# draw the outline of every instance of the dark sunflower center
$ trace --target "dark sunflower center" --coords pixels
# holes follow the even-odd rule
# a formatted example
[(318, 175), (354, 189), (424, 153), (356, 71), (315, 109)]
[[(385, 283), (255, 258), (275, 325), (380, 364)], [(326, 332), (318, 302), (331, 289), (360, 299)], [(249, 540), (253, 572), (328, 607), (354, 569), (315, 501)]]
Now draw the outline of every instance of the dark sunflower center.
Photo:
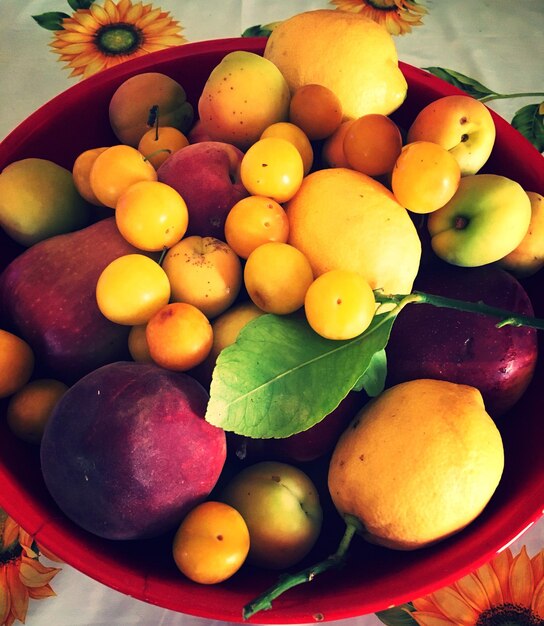
[(141, 45), (143, 38), (141, 31), (131, 24), (119, 23), (117, 24), (110, 24), (102, 27), (95, 33), (95, 43), (102, 53), (108, 56), (124, 55), (133, 53)]
[(526, 607), (507, 603), (497, 606), (495, 606), (481, 613), (475, 626), (544, 626), (544, 620), (531, 611), (530, 607)]
[(398, 7), (394, 0), (367, 0), (367, 4), (368, 4), (375, 9), (379, 10), (388, 11), (397, 11)]
[(14, 559), (19, 557), (22, 552), (22, 548), (18, 541), (16, 541), (10, 546), (4, 549), (0, 549), (0, 565), (3, 565)]

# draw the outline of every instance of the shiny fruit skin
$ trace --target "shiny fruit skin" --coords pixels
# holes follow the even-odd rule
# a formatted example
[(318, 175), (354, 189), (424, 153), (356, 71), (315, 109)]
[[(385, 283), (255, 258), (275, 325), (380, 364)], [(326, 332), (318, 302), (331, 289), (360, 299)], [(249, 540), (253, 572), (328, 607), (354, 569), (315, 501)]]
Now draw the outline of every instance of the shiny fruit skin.
[(230, 578), (244, 563), (250, 547), (249, 531), (243, 518), (235, 508), (221, 502), (208, 501), (198, 505), (187, 514), (176, 533), (173, 543), (173, 554), (176, 564), (182, 573), (195, 582), (202, 584), (215, 584)]
[(29, 344), (24, 340), (16, 335), (4, 329), (0, 329), (0, 398), (8, 397), (23, 387), (29, 380), (34, 369), (35, 359), (33, 351)]
[(170, 284), (164, 271), (158, 263), (148, 257), (141, 254), (128, 254), (117, 258), (108, 265), (99, 276), (96, 288), (96, 296), (99, 309), (106, 318), (118, 324), (129, 325), (137, 325), (145, 323), (161, 308), (167, 303), (170, 297)]
[(146, 328), (146, 339), (150, 355), (154, 362), (164, 368), (176, 371), (185, 371), (197, 366), (206, 358), (211, 349), (213, 341), (213, 331), (209, 321), (205, 315), (193, 305), (179, 302), (174, 302), (164, 306), (148, 321)]
[(173, 246), (185, 235), (189, 220), (187, 205), (179, 193), (170, 186), (158, 181), (139, 181), (126, 189), (119, 198), (116, 204), (115, 217), (117, 226), (124, 238), (136, 248), (147, 251), (159, 251)]
[(396, 161), (391, 176), (391, 184), (393, 192), (399, 203), (410, 211), (423, 214), (432, 212), (444, 206), (453, 196), (459, 186), (461, 175), (461, 170), (456, 160), (445, 148), (430, 142), (419, 141), (405, 145)]
[(261, 245), (249, 255), (244, 268), (244, 283), (251, 300), (264, 311), (281, 315), (291, 313), (302, 307), (306, 292), (313, 280), (313, 275), (311, 267), (304, 254), (294, 247), (286, 243), (272, 242)]
[(373, 291), (366, 280), (359, 274), (344, 270), (332, 270), (317, 277), (307, 290), (304, 303), (306, 317), (311, 327), (320, 335), (326, 338), (336, 340), (346, 340), (358, 336), (367, 329), (373, 318), (376, 308), (376, 304)]
[(342, 105), (337, 95), (330, 89), (322, 84), (305, 84), (294, 91), (290, 102), (289, 121), (301, 128), (310, 140), (322, 140), (332, 135), (341, 124), (343, 117)]
[(399, 129), (395, 123), (387, 116), (379, 114), (370, 114), (353, 121), (346, 131), (343, 142), (344, 155), (351, 168), (373, 177), (384, 175), (391, 172), (402, 150), (402, 137)]
[(270, 197), (279, 203), (289, 200), (296, 192), (300, 186), (304, 175), (304, 167), (302, 159), (298, 150), (290, 141), (279, 137), (266, 137), (255, 142), (247, 151), (242, 159), (240, 170), (241, 179), (243, 184), (250, 194)]
[(246, 260), (253, 250), (262, 244), (275, 241), (286, 243), (289, 232), (289, 224), (287, 216), (282, 206), (273, 199), (262, 196), (249, 196), (237, 202), (231, 209), (225, 223), (225, 234), (228, 245), (242, 258)]
[(111, 208), (115, 208), (117, 202), (122, 193), (133, 184), (142, 180), (157, 181), (157, 174), (155, 168), (137, 149), (123, 144), (109, 147), (105, 151), (98, 155), (90, 171), (89, 178), (90, 187), (97, 199), (104, 205)]

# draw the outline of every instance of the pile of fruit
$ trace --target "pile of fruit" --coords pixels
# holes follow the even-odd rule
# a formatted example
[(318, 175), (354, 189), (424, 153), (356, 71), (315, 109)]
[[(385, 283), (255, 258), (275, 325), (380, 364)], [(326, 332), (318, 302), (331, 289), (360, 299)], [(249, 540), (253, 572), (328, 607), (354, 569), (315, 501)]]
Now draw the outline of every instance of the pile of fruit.
[[(408, 92), (391, 38), (380, 26), (355, 14), (323, 10), (299, 14), (275, 27), (262, 56), (239, 50), (228, 54), (211, 72), (194, 111), (181, 84), (157, 72), (137, 74), (120, 85), (110, 101), (109, 120), (119, 144), (93, 147), (78, 155), (71, 171), (37, 157), (13, 162), (0, 174), (0, 226), (25, 249), (1, 273), (0, 397), (9, 398), (6, 421), (17, 436), (40, 447), (42, 473), (53, 499), (69, 518), (90, 532), (109, 539), (140, 539), (173, 532), (172, 558), (184, 575), (200, 583), (217, 583), (235, 574), (245, 561), (279, 571), (304, 561), (321, 535), (324, 492), (350, 527), (373, 543), (404, 550), (426, 546), (458, 532), (482, 513), (499, 483), (504, 465), (503, 443), (496, 423), (521, 397), (532, 379), (538, 355), (531, 302), (518, 279), (536, 273), (544, 264), (544, 197), (504, 176), (481, 172), (495, 144), (495, 124), (486, 106), (467, 96), (447, 96), (424, 107), (408, 129), (393, 121)], [(304, 465), (319, 458), (330, 467), (325, 485), (311, 478)], [(475, 302), (478, 315), (453, 298)], [(435, 307), (440, 295), (449, 298), (445, 308)], [(497, 308), (505, 314), (497, 326)]]

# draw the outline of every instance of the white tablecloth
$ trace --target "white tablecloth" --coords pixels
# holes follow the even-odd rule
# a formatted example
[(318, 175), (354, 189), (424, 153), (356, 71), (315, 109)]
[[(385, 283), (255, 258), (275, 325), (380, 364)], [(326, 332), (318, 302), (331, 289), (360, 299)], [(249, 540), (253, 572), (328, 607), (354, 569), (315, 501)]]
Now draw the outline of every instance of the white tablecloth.
[[(420, 0), (428, 10), (422, 25), (414, 27), (412, 33), (395, 38), (400, 59), (418, 67), (438, 66), (452, 69), (474, 78), (496, 92), (507, 94), (544, 91), (544, 83), (542, 70), (544, 21), (544, 0), (449, 0)], [(54, 34), (38, 25), (31, 16), (53, 11), (73, 12), (65, 0), (0, 0), (0, 138), (4, 136), (41, 104), (76, 82), (48, 46)], [(62, 570), (52, 582), (57, 598), (30, 602), (26, 623), (30, 626), (102, 626), (156, 625), (211, 626), (211, 622), (175, 613), (137, 601), (105, 587), (64, 564)], [(239, 0), (156, 0), (153, 4), (172, 14), (184, 26), (183, 35), (189, 41), (238, 36), (248, 27), (283, 19), (297, 12), (313, 8), (332, 7), (327, 1)], [(544, 548), (544, 520), (540, 520), (512, 544), (514, 554), (525, 544), (530, 555)], [(522, 106), (544, 100), (542, 95), (492, 101), (489, 105), (509, 121)], [(373, 615), (338, 622), (366, 626), (382, 623)]]

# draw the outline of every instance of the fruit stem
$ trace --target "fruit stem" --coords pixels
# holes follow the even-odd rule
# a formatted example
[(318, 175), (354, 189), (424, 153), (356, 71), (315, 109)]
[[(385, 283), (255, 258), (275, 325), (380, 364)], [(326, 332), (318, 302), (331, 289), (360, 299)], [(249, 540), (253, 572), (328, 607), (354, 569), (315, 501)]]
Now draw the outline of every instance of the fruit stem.
[(278, 579), (277, 583), (244, 606), (242, 615), (245, 621), (260, 611), (272, 608), (272, 601), (288, 590), (300, 584), (310, 582), (319, 574), (333, 568), (337, 568), (342, 566), (347, 558), (348, 550), (352, 539), (355, 534), (362, 527), (357, 519), (351, 516), (345, 516), (346, 527), (344, 534), (336, 551), (325, 559), (296, 573), (283, 575)]
[(509, 99), (511, 98), (544, 96), (544, 92), (520, 92), (522, 93), (502, 94), (493, 94), (480, 98), (480, 102), (484, 103), (488, 102), (492, 100), (503, 99)]
[(487, 305), (482, 302), (469, 302), (446, 297), (434, 294), (428, 294), (423, 292), (415, 291), (410, 295), (415, 297), (397, 294), (384, 294), (379, 290), (375, 290), (375, 295), (376, 301), (380, 303), (389, 303), (400, 304), (405, 302), (407, 298), (410, 298), (407, 303), (424, 304), (428, 304), (439, 307), (450, 308), (466, 312), (478, 313), (498, 318), (499, 320), (496, 325), (498, 328), (509, 325), (518, 327), (523, 326), (544, 330), (544, 319), (537, 318), (525, 315), (513, 313), (508, 310)]

